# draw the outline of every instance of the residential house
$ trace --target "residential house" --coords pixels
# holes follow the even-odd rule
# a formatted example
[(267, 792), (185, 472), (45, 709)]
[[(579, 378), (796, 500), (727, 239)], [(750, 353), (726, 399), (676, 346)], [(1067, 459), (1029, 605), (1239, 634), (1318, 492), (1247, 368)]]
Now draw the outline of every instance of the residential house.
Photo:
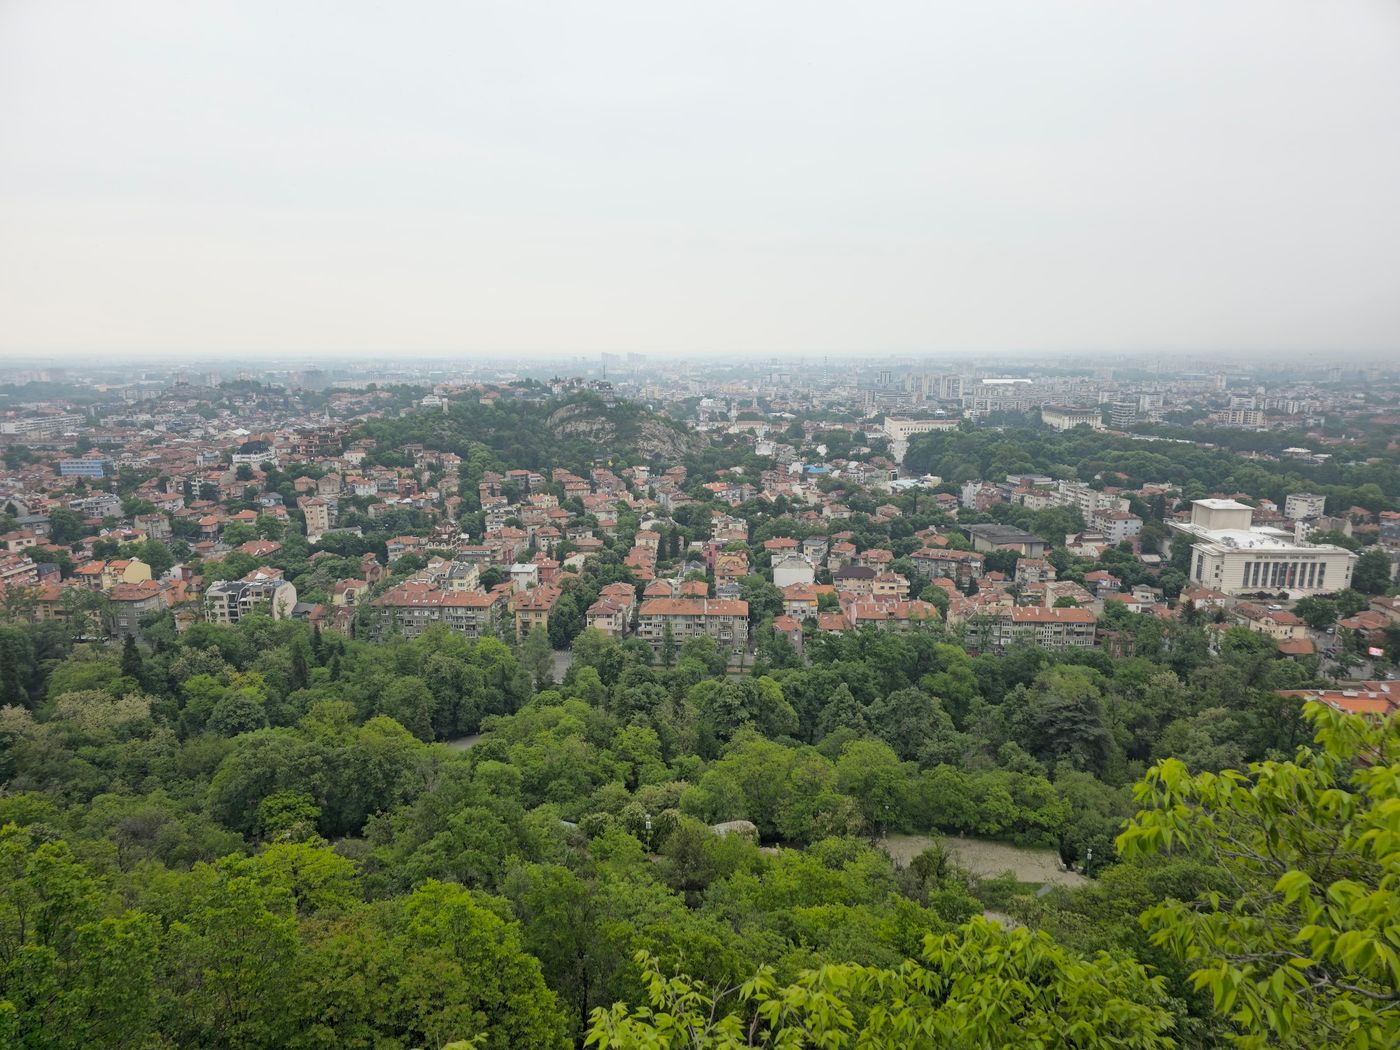
[(692, 638), (711, 637), (721, 651), (741, 651), (746, 647), (748, 634), (748, 603), (740, 600), (655, 598), (643, 601), (639, 609), (638, 635), (658, 650), (663, 644), (668, 628), (674, 643), (680, 645)]
[(852, 594), (867, 595), (871, 593), (873, 588), (873, 582), (877, 574), (875, 570), (865, 566), (852, 564), (847, 564), (834, 571), (832, 575), (833, 583), (839, 591), (844, 591)]
[(548, 630), (549, 616), (562, 593), (556, 586), (542, 585), (527, 591), (515, 593), (511, 598), (511, 608), (517, 637), (524, 639), (536, 626)]
[(272, 575), (256, 570), (240, 580), (216, 582), (207, 589), (204, 599), (204, 614), (208, 622), (225, 625), (235, 625), (245, 616), (255, 612), (269, 614), (274, 620), (289, 617), (297, 602), (296, 588), (279, 574)]
[(775, 586), (781, 589), (793, 584), (812, 584), (815, 580), (815, 568), (804, 556), (794, 551), (775, 556), (772, 563), (772, 579)]
[(807, 583), (795, 583), (782, 588), (784, 614), (797, 620), (816, 619), (819, 604), (818, 595), (813, 586)]
[(166, 597), (160, 584), (152, 579), (139, 583), (114, 585), (108, 593), (112, 634), (119, 638), (131, 637), (139, 639), (141, 635), (140, 621), (143, 617), (166, 608)]
[(605, 636), (611, 638), (623, 638), (627, 632), (629, 621), (627, 612), (623, 605), (607, 597), (600, 597), (586, 611), (586, 626), (597, 630)]
[(1039, 606), (1013, 606), (1008, 608), (997, 608), (969, 620), (969, 638), (979, 638), (983, 644), (1001, 648), (1016, 644), (1029, 644), (1047, 647), (1092, 647), (1095, 643), (1096, 618), (1090, 610), (1081, 608), (1047, 608)]
[(981, 553), (934, 547), (926, 547), (915, 551), (910, 557), (917, 575), (930, 580), (942, 577), (950, 578), (963, 590), (970, 589), (973, 582), (982, 577), (986, 557)]
[(877, 602), (906, 601), (909, 597), (910, 588), (908, 579), (897, 573), (886, 571), (878, 574), (873, 580), (871, 586), (871, 595)]

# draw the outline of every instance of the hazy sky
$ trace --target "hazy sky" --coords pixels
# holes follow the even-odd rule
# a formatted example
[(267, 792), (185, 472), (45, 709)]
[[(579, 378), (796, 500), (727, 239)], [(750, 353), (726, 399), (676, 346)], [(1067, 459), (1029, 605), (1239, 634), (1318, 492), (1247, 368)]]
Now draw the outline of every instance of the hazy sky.
[(646, 352), (805, 353), (1043, 350), (1400, 352), (1400, 4), (1394, 0), (962, 0), (745, 2), (233, 0), (0, 0), (0, 355)]

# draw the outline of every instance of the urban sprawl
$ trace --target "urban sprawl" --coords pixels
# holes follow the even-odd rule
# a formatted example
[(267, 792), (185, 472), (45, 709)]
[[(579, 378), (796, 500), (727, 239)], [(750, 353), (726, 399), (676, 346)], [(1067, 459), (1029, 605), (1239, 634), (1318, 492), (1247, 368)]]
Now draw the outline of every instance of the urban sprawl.
[[(296, 619), (349, 636), (416, 635), (436, 624), (473, 638), (489, 635), (541, 652), (566, 653), (583, 631), (639, 641), (666, 663), (691, 639), (709, 639), (733, 671), (801, 654), (814, 637), (866, 630), (936, 631), (976, 653), (1021, 645), (1097, 647), (1128, 655), (1141, 640), (1199, 627), (1211, 647), (1241, 628), (1269, 638), (1277, 659), (1304, 662), (1313, 693), (1350, 711), (1393, 708), (1388, 675), (1400, 651), (1400, 601), (1391, 595), (1400, 557), (1400, 511), (1394, 486), (1357, 480), (1400, 433), (1400, 382), (1392, 375), (1321, 371), (1272, 376), (1248, 372), (984, 374), (869, 365), (661, 366), (633, 357), (583, 363), (573, 378), (485, 369), (400, 373), (363, 366), (223, 375), (138, 370), (78, 381), (45, 369), (11, 373), (0, 428), (5, 470), (0, 475), (0, 587), (7, 619), (72, 622), (85, 639), (135, 639), (204, 622), (231, 625), (251, 615)], [(1059, 439), (1141, 449), (1116, 469), (1028, 469), (1034, 449)], [(1247, 462), (1260, 484), (1227, 492), (1168, 468), (1188, 451)], [(546, 428), (514, 463), (512, 421)]]

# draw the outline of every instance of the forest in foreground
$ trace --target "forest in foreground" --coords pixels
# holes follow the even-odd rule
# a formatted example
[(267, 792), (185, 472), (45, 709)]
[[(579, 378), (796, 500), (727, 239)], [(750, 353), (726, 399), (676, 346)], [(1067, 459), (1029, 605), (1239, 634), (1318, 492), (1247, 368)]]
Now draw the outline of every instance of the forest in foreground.
[[(198, 624), (179, 636), (152, 626), (149, 646), (89, 647), (52, 624), (4, 627), (0, 746), (0, 1045), (20, 1047), (770, 1047), (1035, 1046), (1390, 1046), (1400, 1031), (1400, 798), (1397, 726), (1285, 706), (1245, 637), (1197, 668), (1034, 649), (976, 658), (932, 635), (851, 634), (814, 647), (808, 663), (726, 678), (713, 650), (693, 641), (662, 667), (644, 645), (583, 634), (562, 683), (495, 638), (472, 642), (442, 630), (372, 643), (252, 616), (233, 629)], [(900, 867), (879, 846), (883, 833), (911, 830), (1049, 846), (1093, 878), (1086, 888), (1051, 890), (966, 873), (937, 844)], [(749, 820), (758, 834), (716, 834), (711, 824)], [(476, 733), (470, 750), (443, 742)]]

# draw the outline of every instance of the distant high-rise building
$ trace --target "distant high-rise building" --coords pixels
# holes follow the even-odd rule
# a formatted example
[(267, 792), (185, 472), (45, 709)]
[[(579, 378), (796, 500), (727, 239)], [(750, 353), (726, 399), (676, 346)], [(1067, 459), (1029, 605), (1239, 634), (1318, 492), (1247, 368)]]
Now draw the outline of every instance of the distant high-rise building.
[(938, 400), (949, 401), (960, 401), (964, 392), (964, 384), (961, 376), (954, 374), (945, 374), (936, 378), (936, 396)]

